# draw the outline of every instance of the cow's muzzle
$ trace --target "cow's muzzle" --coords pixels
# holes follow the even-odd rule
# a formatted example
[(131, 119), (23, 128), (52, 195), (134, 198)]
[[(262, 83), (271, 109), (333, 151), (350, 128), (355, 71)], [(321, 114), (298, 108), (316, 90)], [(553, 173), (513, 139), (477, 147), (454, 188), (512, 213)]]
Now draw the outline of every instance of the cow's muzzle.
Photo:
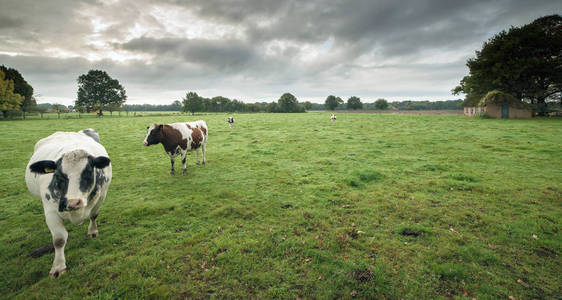
[(144, 141), (143, 144), (144, 146), (148, 146), (148, 142), (146, 141)]
[(67, 210), (71, 211), (84, 207), (85, 201), (84, 201), (81, 199), (70, 199), (69, 201), (68, 199)]

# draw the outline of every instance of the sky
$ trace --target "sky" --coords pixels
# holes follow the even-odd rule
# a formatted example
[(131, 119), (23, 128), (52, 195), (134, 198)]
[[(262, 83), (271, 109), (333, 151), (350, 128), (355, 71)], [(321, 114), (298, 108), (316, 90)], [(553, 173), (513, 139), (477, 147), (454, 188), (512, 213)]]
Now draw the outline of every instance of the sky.
[(179, 0), (129, 0), (73, 1), (0, 0), (0, 64), (17, 69), (33, 87), (38, 102), (73, 104), (77, 94), (77, 77), (91, 69), (103, 69), (126, 88), (128, 104), (168, 104), (185, 96), (189, 90), (205, 97), (223, 96), (249, 103), (277, 101), (283, 93), (290, 92), (302, 102), (307, 101), (322, 103), (328, 95), (336, 95), (345, 100), (352, 96), (360, 97), (363, 102), (372, 102), (379, 98), (395, 101), (404, 100), (442, 100), (463, 98), (450, 92), (468, 72), (466, 62), (485, 41), (500, 31), (530, 23), (538, 17), (562, 13), (562, 0), (526, 0), (404, 0), (400, 1), (352, 0), (232, 0), (228, 1), (208, 0), (183, 1)]

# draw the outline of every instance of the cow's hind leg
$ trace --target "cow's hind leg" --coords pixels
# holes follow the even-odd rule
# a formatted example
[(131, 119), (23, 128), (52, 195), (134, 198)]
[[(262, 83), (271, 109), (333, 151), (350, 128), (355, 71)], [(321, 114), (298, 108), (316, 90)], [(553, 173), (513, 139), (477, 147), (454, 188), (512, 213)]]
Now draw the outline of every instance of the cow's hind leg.
[(200, 148), (198, 148), (195, 150), (196, 154), (196, 164), (199, 165), (200, 163)]
[(46, 214), (46, 222), (50, 231), (52, 235), (53, 243), (55, 251), (55, 256), (52, 267), (49, 273), (50, 277), (58, 277), (66, 272), (66, 268), (64, 252), (64, 248), (67, 240), (68, 234), (64, 226), (62, 219), (54, 212), (50, 212)]
[(90, 214), (90, 222), (88, 228), (88, 236), (89, 236), (93, 238), (97, 237), (99, 234), (96, 220), (98, 216), (98, 214), (104, 199), (105, 199), (105, 192), (102, 192), (101, 196), (100, 197), (95, 205)]
[(201, 145), (202, 153), (202, 164), (206, 164), (206, 143), (204, 143)]

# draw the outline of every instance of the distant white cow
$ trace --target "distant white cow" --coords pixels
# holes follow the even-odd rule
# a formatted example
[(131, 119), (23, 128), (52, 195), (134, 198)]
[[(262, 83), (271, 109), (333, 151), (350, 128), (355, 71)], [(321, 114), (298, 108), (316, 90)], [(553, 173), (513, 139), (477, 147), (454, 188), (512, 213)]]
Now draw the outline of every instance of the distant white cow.
[(232, 117), (228, 117), (228, 121), (229, 127), (231, 130), (234, 123), (234, 118)]
[(334, 114), (332, 114), (330, 118), (332, 122), (335, 122), (336, 120), (336, 115)]
[(112, 176), (112, 169), (108, 155), (105, 149), (99, 142), (99, 135), (94, 129), (88, 129), (77, 132), (57, 132), (38, 141), (35, 145), (34, 152), (26, 168), (26, 184), (31, 193), (42, 200), (47, 225), (52, 235), (53, 244), (55, 249), (55, 256), (49, 276), (56, 277), (65, 273), (66, 269), (64, 250), (68, 235), (63, 222), (69, 220), (74, 224), (81, 224), (84, 220), (89, 219), (88, 235), (95, 238), (98, 234), (96, 220), (100, 208), (105, 198)]

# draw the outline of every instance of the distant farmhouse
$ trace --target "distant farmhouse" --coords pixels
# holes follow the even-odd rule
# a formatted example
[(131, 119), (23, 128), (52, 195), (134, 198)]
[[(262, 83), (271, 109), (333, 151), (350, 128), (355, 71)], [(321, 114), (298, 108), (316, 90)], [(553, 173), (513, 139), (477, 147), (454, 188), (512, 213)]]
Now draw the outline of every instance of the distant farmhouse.
[(464, 108), (464, 115), (469, 117), (481, 115), (486, 115), (493, 118), (532, 118), (532, 110), (529, 105), (506, 93), (495, 90), (486, 94), (483, 98), (466, 102)]

